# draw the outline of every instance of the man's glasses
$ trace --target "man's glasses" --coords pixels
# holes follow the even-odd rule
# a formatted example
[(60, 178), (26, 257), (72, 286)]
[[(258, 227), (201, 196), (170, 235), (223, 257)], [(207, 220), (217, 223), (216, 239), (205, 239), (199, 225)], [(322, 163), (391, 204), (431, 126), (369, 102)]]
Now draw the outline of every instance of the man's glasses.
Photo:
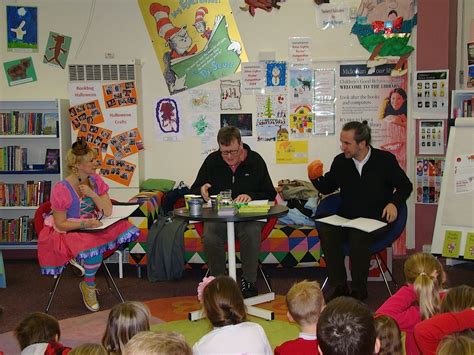
[(233, 156), (237, 155), (237, 154), (239, 151), (239, 149), (235, 149), (237, 150), (224, 150), (226, 151), (221, 150), (220, 152), (222, 156), (227, 156), (229, 155)]

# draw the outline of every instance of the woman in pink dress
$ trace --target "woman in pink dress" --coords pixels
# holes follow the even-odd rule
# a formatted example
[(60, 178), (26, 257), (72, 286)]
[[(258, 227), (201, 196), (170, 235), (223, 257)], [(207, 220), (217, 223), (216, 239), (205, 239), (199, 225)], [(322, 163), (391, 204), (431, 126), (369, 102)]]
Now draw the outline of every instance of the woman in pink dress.
[(111, 216), (113, 207), (108, 192), (109, 188), (100, 175), (96, 174), (96, 152), (89, 147), (85, 141), (77, 140), (67, 154), (67, 165), (71, 173), (63, 180), (54, 185), (51, 194), (51, 202), (52, 214), (47, 217), (38, 238), (38, 256), (42, 274), (51, 275), (59, 275), (72, 259), (82, 262), (85, 270), (84, 279), (79, 285), (85, 305), (90, 311), (99, 311), (99, 305), (96, 295), (95, 275), (102, 262), (104, 253), (111, 252), (121, 245), (135, 240), (139, 235), (139, 230), (126, 220), (119, 221), (104, 229), (91, 232), (83, 229), (101, 226), (100, 216)]

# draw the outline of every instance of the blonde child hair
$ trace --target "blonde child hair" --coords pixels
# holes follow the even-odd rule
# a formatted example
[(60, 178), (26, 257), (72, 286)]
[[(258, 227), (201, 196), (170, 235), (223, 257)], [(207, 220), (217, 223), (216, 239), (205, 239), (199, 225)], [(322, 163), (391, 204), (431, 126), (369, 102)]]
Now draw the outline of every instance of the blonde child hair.
[(152, 355), (156, 354), (177, 355), (192, 355), (192, 350), (186, 342), (184, 336), (176, 332), (162, 331), (158, 332), (148, 331), (144, 331), (136, 334), (126, 345), (123, 354), (126, 355)]
[(474, 307), (474, 288), (467, 285), (460, 285), (449, 290), (441, 302), (440, 313), (453, 312), (459, 312), (469, 308)]
[(69, 352), (69, 355), (108, 355), (108, 353), (104, 347), (103, 345), (99, 344), (90, 343), (87, 343), (80, 345)]
[(319, 316), (325, 304), (323, 295), (318, 282), (316, 281), (312, 281), (304, 280), (293, 285), (288, 292), (286, 296), (286, 303), (289, 313), (295, 322), (302, 326), (316, 324), (319, 318)]
[(130, 301), (128, 302), (118, 304), (111, 309), (109, 315), (106, 329), (102, 339), (102, 344), (109, 353), (121, 354), (122, 353), (127, 342), (136, 334), (141, 331), (146, 331), (150, 330), (150, 310), (141, 302)]
[(416, 253), (408, 258), (404, 265), (404, 270), (406, 282), (413, 285), (418, 299), (421, 316), (422, 319), (427, 319), (439, 312), (440, 304), (440, 299), (439, 292), (444, 281), (444, 271), (442, 266), (438, 260), (433, 255), (426, 253)]
[(474, 353), (474, 340), (472, 336), (469, 336), (458, 333), (454, 333), (444, 338), (439, 345), (436, 353), (439, 355), (449, 355), (453, 354), (460, 355), (470, 355)]
[(380, 350), (379, 355), (402, 355), (403, 353), (402, 347), (401, 332), (398, 325), (395, 320), (388, 316), (384, 315), (376, 315), (374, 318), (375, 329), (377, 338), (380, 342)]

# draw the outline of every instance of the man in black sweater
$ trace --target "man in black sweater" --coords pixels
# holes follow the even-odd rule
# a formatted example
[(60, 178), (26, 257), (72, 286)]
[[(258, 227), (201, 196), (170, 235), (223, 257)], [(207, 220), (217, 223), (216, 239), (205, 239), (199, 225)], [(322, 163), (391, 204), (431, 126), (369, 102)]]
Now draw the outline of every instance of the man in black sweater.
[[(210, 154), (205, 160), (199, 171), (195, 181), (191, 187), (192, 193), (201, 194), (205, 201), (208, 201), (211, 195), (216, 195), (225, 190), (231, 189), (234, 202), (245, 202), (262, 199), (275, 200), (276, 192), (270, 177), (264, 160), (259, 154), (251, 150), (249, 146), (242, 142), (240, 132), (236, 127), (227, 126), (220, 129), (217, 136), (219, 150)], [(236, 236), (240, 241), (240, 257), (242, 264), (241, 290), (245, 298), (256, 296), (258, 291), (255, 285), (257, 274), (258, 262), (261, 240), (261, 233), (264, 223), (256, 221), (234, 223)], [(225, 246), (226, 240), (226, 223), (205, 222), (203, 232), (204, 251), (208, 259), (210, 274), (214, 276), (225, 274), (226, 268)]]
[[(323, 224), (318, 231), (326, 261), (329, 280), (329, 284), (333, 290), (330, 299), (344, 295), (350, 295), (361, 300), (367, 299), (367, 279), (371, 255), (370, 246), (374, 238), (381, 237), (390, 227), (390, 223), (396, 221), (398, 210), (412, 192), (412, 183), (400, 167), (394, 155), (389, 152), (370, 147), (371, 131), (366, 121), (362, 122), (349, 122), (344, 125), (340, 135), (342, 153), (335, 157), (329, 171), (323, 176), (310, 176), (315, 187), (323, 194), (329, 194), (340, 188), (341, 203), (337, 214), (343, 217), (351, 219), (361, 217), (371, 218), (388, 222), (388, 226), (373, 232), (369, 233), (356, 229)], [(347, 277), (344, 264), (344, 256), (343, 245), (347, 241), (349, 245), (349, 254), (351, 261), (352, 292), (349, 292), (346, 281)]]

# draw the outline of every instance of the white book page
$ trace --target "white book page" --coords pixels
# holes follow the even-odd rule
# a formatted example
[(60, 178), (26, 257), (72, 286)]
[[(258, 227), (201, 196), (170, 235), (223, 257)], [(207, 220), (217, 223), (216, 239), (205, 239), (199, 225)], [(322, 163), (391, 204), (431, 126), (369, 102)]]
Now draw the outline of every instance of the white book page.
[(362, 231), (371, 232), (381, 228), (388, 224), (374, 219), (360, 217), (360, 218), (355, 219), (348, 222), (343, 226), (346, 227), (350, 227), (362, 230)]
[(108, 217), (101, 218), (102, 225), (98, 227), (92, 228), (86, 228), (83, 230), (100, 230), (104, 229), (122, 219), (129, 217), (140, 205), (136, 204), (134, 205), (114, 205), (112, 211), (112, 215)]
[(268, 205), (268, 199), (266, 200), (255, 200), (248, 202), (248, 206), (264, 206)]
[(326, 217), (317, 219), (315, 220), (321, 222), (337, 226), (342, 226), (351, 220), (337, 215), (333, 215)]

